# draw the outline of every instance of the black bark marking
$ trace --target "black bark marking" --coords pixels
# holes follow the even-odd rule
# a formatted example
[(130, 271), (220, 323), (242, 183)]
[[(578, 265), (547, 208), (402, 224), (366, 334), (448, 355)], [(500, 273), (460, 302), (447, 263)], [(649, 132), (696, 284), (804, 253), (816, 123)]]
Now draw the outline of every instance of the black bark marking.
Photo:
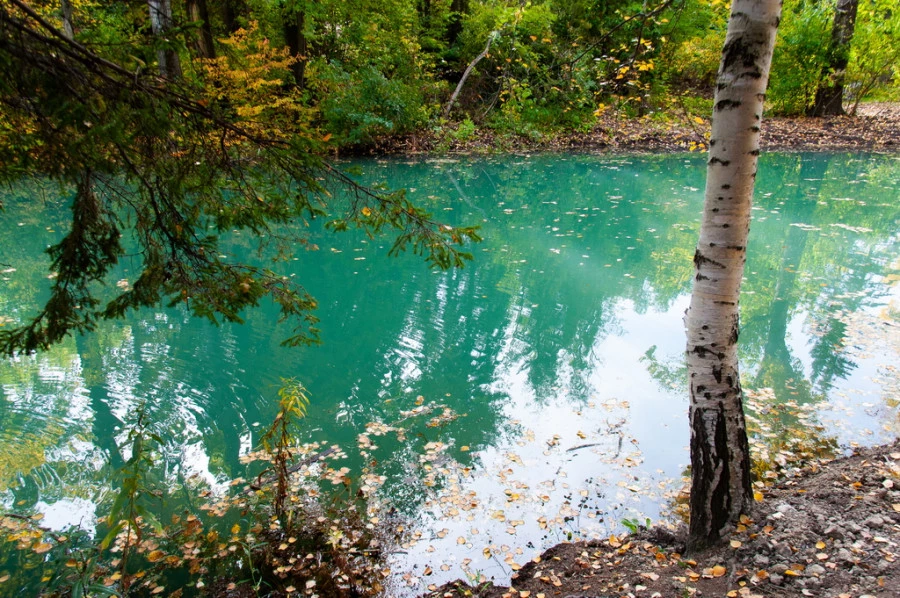
[(756, 133), (760, 132), (761, 128), (759, 126), (755, 125), (749, 128), (749, 130), (755, 133)]
[(731, 185), (729, 184), (723, 184), (720, 188), (726, 190), (731, 188)]
[(693, 260), (695, 265), (698, 269), (704, 264), (709, 264), (720, 268), (725, 269), (725, 265), (721, 263), (706, 257), (697, 249)]
[(721, 383), (722, 379), (722, 368), (717, 366), (713, 366), (712, 370), (712, 374), (717, 383)]
[(726, 223), (722, 225), (722, 228), (726, 228), (724, 229), (730, 228), (730, 224)]
[(723, 99), (716, 103), (714, 110), (719, 111), (733, 109), (739, 107), (742, 103), (739, 101), (728, 99)]
[(708, 165), (712, 165), (718, 163), (719, 163), (723, 166), (727, 166), (731, 163), (730, 162), (729, 160), (723, 160), (719, 158), (715, 157), (713, 157), (708, 161)]
[(699, 273), (697, 273), (695, 277), (696, 282), (697, 281), (710, 280), (710, 278)]
[(753, 156), (757, 156), (760, 154), (760, 150), (759, 149), (755, 149), (749, 152), (749, 154)]

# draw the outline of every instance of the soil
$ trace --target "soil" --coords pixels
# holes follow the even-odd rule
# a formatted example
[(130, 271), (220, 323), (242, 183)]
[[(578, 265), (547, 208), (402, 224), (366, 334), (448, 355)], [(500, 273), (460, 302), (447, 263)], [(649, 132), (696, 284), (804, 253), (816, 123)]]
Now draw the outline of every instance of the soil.
[[(379, 140), (361, 152), (381, 155), (388, 154), (459, 153), (554, 151), (588, 151), (651, 152), (704, 150), (709, 131), (709, 119), (691, 118), (685, 115), (649, 116), (638, 118), (626, 118), (609, 110), (589, 132), (568, 131), (554, 136), (531, 137), (499, 134), (486, 128), (478, 128), (470, 139), (460, 140), (446, 134), (442, 137), (429, 131)], [(859, 105), (856, 116), (814, 118), (804, 117), (764, 117), (761, 144), (762, 151), (900, 151), (900, 103), (874, 102)], [(447, 130), (455, 130), (453, 125), (448, 125)]]
[(518, 571), (509, 588), (485, 584), (475, 587), (456, 581), (426, 595), (430, 598), (472, 597), (477, 598), (642, 598), (667, 598), (699, 596), (761, 598), (812, 596), (819, 598), (897, 598), (900, 594), (900, 475), (900, 440), (888, 445), (860, 450), (851, 456), (830, 461), (821, 461), (798, 471), (768, 489), (752, 513), (721, 546), (699, 554), (685, 555), (680, 535), (659, 527), (627, 536), (583, 543), (561, 544), (551, 548)]

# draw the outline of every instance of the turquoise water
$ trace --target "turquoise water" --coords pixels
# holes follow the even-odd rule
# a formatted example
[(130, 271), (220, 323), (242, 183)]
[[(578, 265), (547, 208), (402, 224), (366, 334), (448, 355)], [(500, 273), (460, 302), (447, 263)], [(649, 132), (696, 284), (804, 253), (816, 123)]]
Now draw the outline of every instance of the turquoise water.
[[(277, 266), (298, 279), (319, 302), (321, 346), (289, 349), (278, 346), (289, 334), (268, 305), (247, 313), (244, 325), (213, 326), (178, 309), (141, 312), (41, 354), (0, 362), (0, 509), (43, 514), (46, 526), (92, 528), (110, 494), (110, 472), (127, 458), (126, 430), (143, 404), (153, 429), (166, 440), (160, 465), (174, 503), (191, 478), (220, 489), (247, 471), (241, 461), (275, 413), (282, 378), (298, 378), (313, 399), (301, 437), (347, 447), (346, 465), (355, 473), (372, 460), (386, 480), (379, 498), (410, 517), (421, 536), (395, 556), (397, 570), (417, 574), (397, 584), (437, 583), (473, 572), (501, 579), (552, 542), (615, 532), (623, 518), (657, 517), (668, 509), (688, 461), (683, 374), (683, 327), (704, 185), (705, 159), (699, 155), (635, 156), (543, 155), (357, 162), (365, 182), (408, 188), (410, 196), (450, 224), (481, 224), (484, 242), (472, 247), (476, 261), (460, 271), (433, 272), (413, 256), (385, 257), (391, 240), (310, 230), (317, 251), (304, 251)], [(841, 154), (772, 154), (761, 158), (742, 308), (741, 355), (746, 387), (764, 400), (797, 402), (842, 445), (880, 442), (897, 434), (898, 309), (900, 157)], [(0, 319), (8, 327), (33, 312), (48, 282), (42, 250), (60, 236), (68, 213), (52, 189), (31, 184), (3, 195)], [(367, 423), (404, 427), (403, 440), (393, 432), (377, 437)], [(125, 284), (134, 268), (126, 259), (119, 274)], [(246, 240), (237, 235), (230, 247), (243, 253)], [(436, 572), (423, 578), (426, 563)]]

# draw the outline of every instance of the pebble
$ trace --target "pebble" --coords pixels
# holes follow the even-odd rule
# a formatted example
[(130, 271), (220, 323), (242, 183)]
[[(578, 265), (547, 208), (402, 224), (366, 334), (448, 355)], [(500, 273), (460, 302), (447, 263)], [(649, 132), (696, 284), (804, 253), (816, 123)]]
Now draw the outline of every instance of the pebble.
[(782, 584), (784, 580), (783, 576), (776, 573), (770, 573), (769, 578), (768, 578), (770, 582), (776, 585), (780, 585)]
[(818, 576), (824, 574), (826, 571), (826, 569), (820, 565), (814, 564), (806, 568), (806, 572), (811, 575)]
[(762, 554), (758, 554), (754, 556), (754, 563), (759, 566), (764, 567), (768, 566), (771, 560), (766, 556)]

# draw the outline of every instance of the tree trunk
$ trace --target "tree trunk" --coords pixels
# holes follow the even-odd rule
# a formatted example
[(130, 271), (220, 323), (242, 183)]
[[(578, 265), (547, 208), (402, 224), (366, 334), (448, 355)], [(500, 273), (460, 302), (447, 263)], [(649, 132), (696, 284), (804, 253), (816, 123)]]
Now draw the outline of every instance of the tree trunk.
[(695, 280), (690, 307), (686, 315), (690, 408), (692, 481), (689, 550), (700, 550), (717, 542), (751, 505), (750, 463), (737, 355), (740, 283), (743, 275), (759, 144), (760, 123), (781, 6), (780, 0), (734, 0), (717, 80), (704, 207), (700, 236), (695, 255)]
[(215, 52), (213, 36), (209, 18), (208, 6), (206, 0), (187, 0), (187, 7), (190, 20), (199, 24), (199, 29), (196, 36), (192, 42), (198, 56), (202, 58), (209, 59), (215, 58)]
[(70, 40), (74, 39), (73, 10), (70, 0), (61, 0), (62, 22), (64, 35)]
[(238, 19), (240, 15), (244, 10), (244, 6), (240, 0), (225, 0), (221, 5), (222, 10), (221, 14), (226, 30), (230, 33), (236, 32), (240, 27)]
[(301, 10), (297, 12), (292, 12), (285, 15), (283, 27), (284, 33), (290, 54), (295, 60), (291, 68), (297, 88), (302, 89), (305, 87), (305, 67), (307, 63), (307, 58), (308, 47), (307, 38), (305, 34), (305, 23), (306, 15), (305, 11)]
[(850, 48), (855, 26), (858, 4), (858, 0), (838, 0), (835, 13), (831, 35), (830, 50), (830, 58), (828, 66), (828, 72), (822, 73), (819, 85), (816, 91), (814, 103), (808, 114), (815, 117), (838, 115), (844, 115), (843, 103), (844, 75), (849, 62)]
[(171, 28), (173, 23), (171, 5), (170, 0), (148, 0), (149, 9), (152, 31), (159, 40), (160, 47), (157, 51), (160, 75), (165, 78), (175, 79), (180, 77), (182, 73), (179, 57), (171, 45), (170, 40), (166, 39), (167, 32)]

